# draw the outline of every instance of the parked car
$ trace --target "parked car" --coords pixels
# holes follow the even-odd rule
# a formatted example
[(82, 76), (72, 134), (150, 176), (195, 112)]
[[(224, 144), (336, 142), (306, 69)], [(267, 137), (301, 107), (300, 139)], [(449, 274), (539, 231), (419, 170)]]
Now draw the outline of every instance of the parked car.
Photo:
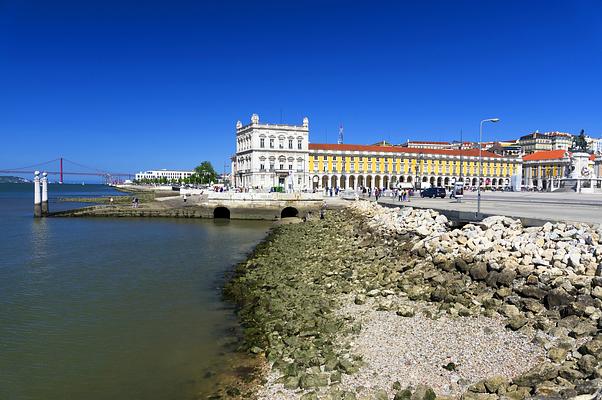
[(444, 198), (446, 197), (446, 191), (444, 188), (440, 187), (433, 187), (425, 189), (421, 193), (421, 197), (424, 198), (424, 197), (435, 198), (437, 197)]

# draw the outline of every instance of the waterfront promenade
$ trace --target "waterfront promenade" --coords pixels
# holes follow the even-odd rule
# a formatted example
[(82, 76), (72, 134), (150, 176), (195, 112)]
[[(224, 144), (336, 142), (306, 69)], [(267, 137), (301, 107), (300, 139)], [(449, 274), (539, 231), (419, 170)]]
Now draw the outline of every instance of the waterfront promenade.
[[(596, 224), (602, 224), (602, 194), (558, 193), (516, 192), (482, 192), (481, 199), (481, 210), (482, 214), (503, 215), (513, 217), (534, 218), (555, 221), (580, 222)], [(401, 203), (390, 197), (380, 197), (379, 203), (406, 205), (423, 208), (431, 208), (441, 210), (452, 210), (470, 212), (477, 212), (477, 192), (465, 192), (465, 196), (460, 203), (454, 199), (428, 198), (412, 197), (410, 201)]]

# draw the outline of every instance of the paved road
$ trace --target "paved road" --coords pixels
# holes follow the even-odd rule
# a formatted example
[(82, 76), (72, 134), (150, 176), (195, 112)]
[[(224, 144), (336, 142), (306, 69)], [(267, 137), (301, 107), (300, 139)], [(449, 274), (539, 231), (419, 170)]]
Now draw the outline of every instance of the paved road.
[[(597, 224), (602, 224), (602, 194), (554, 193), (508, 192), (483, 192), (481, 198), (481, 212), (487, 214), (505, 215), (515, 217), (522, 217), (544, 219), (555, 221), (582, 222)], [(411, 198), (409, 204), (418, 207), (466, 211), (476, 211), (477, 207), (476, 192), (467, 192), (461, 203), (449, 198), (443, 199), (434, 199), (415, 197)], [(390, 197), (380, 198), (379, 202), (402, 204)]]

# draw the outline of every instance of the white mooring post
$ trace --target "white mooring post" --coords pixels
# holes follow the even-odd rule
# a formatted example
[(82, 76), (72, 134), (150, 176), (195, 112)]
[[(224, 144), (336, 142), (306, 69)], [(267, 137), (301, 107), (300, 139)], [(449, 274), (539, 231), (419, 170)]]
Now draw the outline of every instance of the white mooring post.
[(41, 181), (42, 185), (41, 206), (41, 210), (42, 216), (44, 216), (48, 215), (49, 210), (48, 203), (48, 183), (47, 172), (43, 172)]
[(39, 171), (35, 171), (34, 176), (34, 217), (41, 217), (42, 215), (41, 201), (40, 184), (40, 179), (39, 175), (40, 173)]

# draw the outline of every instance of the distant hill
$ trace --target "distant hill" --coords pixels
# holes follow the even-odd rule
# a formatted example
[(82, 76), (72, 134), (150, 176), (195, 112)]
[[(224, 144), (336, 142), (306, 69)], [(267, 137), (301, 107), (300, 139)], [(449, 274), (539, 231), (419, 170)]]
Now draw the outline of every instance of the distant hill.
[(31, 181), (24, 178), (13, 176), (0, 176), (0, 184), (3, 183), (30, 183)]

